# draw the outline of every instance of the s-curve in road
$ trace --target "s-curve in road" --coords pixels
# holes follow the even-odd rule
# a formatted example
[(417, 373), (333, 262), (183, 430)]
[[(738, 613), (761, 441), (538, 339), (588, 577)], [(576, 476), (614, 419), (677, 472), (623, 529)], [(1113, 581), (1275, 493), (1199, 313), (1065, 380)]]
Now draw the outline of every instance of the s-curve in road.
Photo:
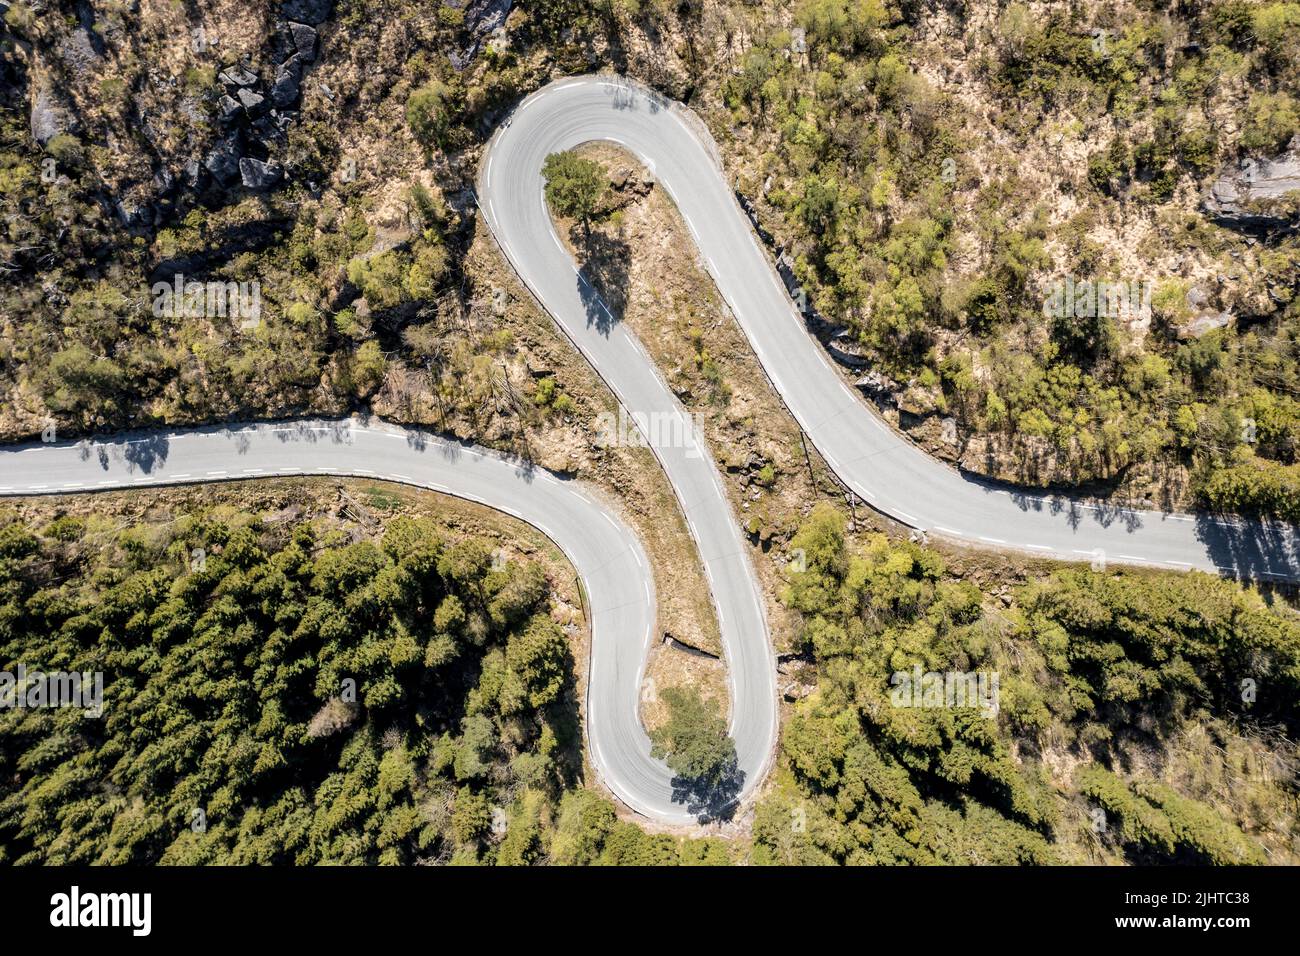
[(661, 124), (677, 122), (656, 112), (645, 98), (622, 108), (614, 90), (594, 78), (553, 85), (523, 103), (493, 137), (480, 168), (480, 205), (500, 245), (519, 276), (636, 420), (650, 425), (644, 437), (661, 462), (698, 549), (715, 609), (727, 664), (732, 709), (730, 731), (736, 747), (737, 765), (733, 778), (711, 793), (690, 793), (680, 787), (678, 797), (708, 816), (748, 794), (763, 780), (775, 752), (778, 724), (775, 661), (763, 601), (746, 543), (705, 440), (669, 388), (639, 341), (608, 309), (577, 267), (555, 233), (543, 194), (542, 165), (547, 155), (592, 140), (626, 138), (630, 148), (646, 157), (684, 164), (671, 170), (674, 183), (701, 176), (719, 179), (715, 165), (697, 163), (697, 151), (680, 157), (674, 144), (655, 144)]
[[(1300, 579), (1300, 552), (1294, 527), (1274, 523), (1130, 509), (1023, 492), (975, 480), (933, 459), (889, 428), (837, 373), (801, 318), (724, 178), (708, 131), (684, 108), (617, 76), (591, 76), (556, 82), (525, 99), (493, 139), (480, 172), (480, 205), (514, 268), (630, 409), (652, 410), (663, 406), (663, 392), (645, 357), (602, 306), (555, 237), (544, 200), (541, 168), (546, 155), (591, 141), (607, 141), (623, 146), (645, 163), (676, 204), (696, 242), (700, 256), (782, 400), (841, 481), (876, 509), (913, 528), (985, 547), (1016, 550), (1055, 558), (1223, 571), (1246, 577)], [(697, 529), (707, 553), (733, 549), (735, 535), (720, 528), (722, 514), (703, 476), (689, 477), (665, 460), (669, 476), (697, 523), (709, 514), (710, 526)], [(744, 708), (764, 695), (748, 695), (746, 680), (759, 680), (757, 622), (746, 621), (744, 630), (723, 633)], [(745, 587), (738, 575), (729, 581), (714, 580), (715, 599), (725, 608), (727, 586)], [(755, 714), (741, 710), (742, 726)]]
[(539, 468), (412, 430), (352, 420), (323, 420), (131, 434), (110, 441), (0, 447), (0, 496), (85, 493), (104, 490), (301, 475), (350, 476), (405, 483), (475, 501), (512, 515), (536, 527), (565, 553), (581, 577), (592, 639), (586, 715), (590, 756), (607, 786), (630, 807), (650, 817), (674, 823), (693, 823), (699, 816), (674, 789), (668, 769), (650, 756), (650, 743), (638, 717), (640, 683), (655, 626), (655, 596), (650, 565), (635, 533), (576, 481), (563, 479)]

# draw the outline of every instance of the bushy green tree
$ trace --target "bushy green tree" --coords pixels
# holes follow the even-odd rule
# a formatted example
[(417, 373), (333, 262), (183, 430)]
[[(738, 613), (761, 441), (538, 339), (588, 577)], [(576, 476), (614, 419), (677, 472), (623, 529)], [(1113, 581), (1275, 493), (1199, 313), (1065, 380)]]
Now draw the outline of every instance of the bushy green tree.
[(571, 150), (549, 154), (544, 161), (543, 170), (545, 194), (552, 209), (557, 214), (574, 219), (587, 228), (602, 208), (608, 189), (608, 180), (602, 167), (594, 161), (579, 156)]
[(736, 751), (716, 703), (704, 700), (697, 687), (668, 687), (660, 695), (668, 710), (668, 717), (664, 724), (651, 733), (653, 756), (664, 760), (675, 773), (691, 782), (709, 785), (719, 785), (735, 763)]

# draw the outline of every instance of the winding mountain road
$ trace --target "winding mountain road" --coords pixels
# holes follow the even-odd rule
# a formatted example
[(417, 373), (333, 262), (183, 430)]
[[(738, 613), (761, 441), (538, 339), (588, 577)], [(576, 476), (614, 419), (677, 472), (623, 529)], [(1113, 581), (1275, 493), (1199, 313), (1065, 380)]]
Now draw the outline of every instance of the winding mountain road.
[(1274, 523), (1124, 509), (1008, 489), (973, 479), (929, 457), (888, 427), (840, 377), (804, 324), (727, 185), (711, 138), (698, 120), (680, 106), (617, 77), (586, 77), (554, 83), (524, 100), (491, 140), (480, 169), (478, 196), (484, 217), (515, 271), (631, 413), (670, 426), (649, 436), (700, 550), (728, 661), (738, 773), (723, 790), (696, 794), (680, 786), (654, 757), (638, 716), (638, 699), (656, 617), (651, 569), (636, 535), (580, 484), (505, 458), (415, 431), (360, 421), (311, 421), (138, 434), (111, 441), (0, 448), (0, 496), (86, 492), (114, 488), (313, 474), (380, 478), (432, 489), (489, 505), (535, 525), (565, 552), (582, 578), (593, 636), (586, 723), (592, 760), (610, 789), (635, 811), (669, 823), (688, 823), (714, 815), (761, 784), (774, 753), (778, 727), (774, 661), (763, 603), (745, 543), (710, 452), (641, 345), (607, 308), (556, 237), (544, 199), (541, 168), (546, 155), (592, 141), (613, 141), (642, 159), (674, 200), (697, 244), (699, 254), (785, 405), (844, 484), (879, 511), (914, 529), (972, 544), (1059, 558), (1221, 571), (1252, 578), (1300, 579), (1300, 554), (1294, 529)]
[(652, 387), (653, 368), (632, 336), (610, 318), (555, 237), (543, 196), (542, 163), (547, 154), (593, 141), (614, 142), (641, 159), (674, 201), (695, 240), (702, 261), (740, 325), (777, 393), (827, 463), (848, 488), (881, 512), (910, 527), (979, 546), (1014, 550), (1062, 559), (1220, 571), (1251, 578), (1300, 579), (1300, 550), (1294, 528), (1276, 523), (1130, 509), (1016, 490), (972, 478), (928, 456), (882, 421), (837, 372), (796, 309), (724, 178), (713, 142), (701, 123), (683, 107), (618, 76), (587, 76), (554, 83), (526, 98), (492, 140), (480, 178), (480, 196), (490, 225), (517, 272), (630, 409), (651, 413), (674, 405)]

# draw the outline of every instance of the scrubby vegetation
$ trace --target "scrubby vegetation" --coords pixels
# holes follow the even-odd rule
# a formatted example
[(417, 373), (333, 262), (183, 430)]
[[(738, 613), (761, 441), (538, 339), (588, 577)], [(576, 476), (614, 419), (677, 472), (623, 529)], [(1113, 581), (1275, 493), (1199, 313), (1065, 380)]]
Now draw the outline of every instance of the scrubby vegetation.
[[(116, 186), (142, 164), (106, 155), (107, 136), (180, 164), (177, 141), (143, 143), (121, 95), (64, 75), (85, 122), (36, 149), (27, 130), (25, 93), (71, 26), (12, 4), (9, 29), (42, 56), (6, 45), (7, 103), (0, 124), (0, 202), (9, 225), (0, 245), (8, 308), (0, 328), (0, 384), (11, 397), (4, 435), (32, 437), (52, 418), (70, 431), (379, 404), (386, 413), (481, 436), (504, 418), (499, 438), (528, 451), (519, 429), (545, 420), (511, 373), (520, 348), (492, 277), (471, 260), (474, 162), (496, 123), (516, 100), (556, 76), (611, 65), (693, 105), (712, 127), (738, 183), (789, 258), (813, 308), (849, 332), (874, 368), (897, 382), (893, 395), (924, 442), (941, 416), (956, 419), (966, 467), (1029, 483), (1106, 484), (1163, 502), (1296, 516), (1293, 394), (1300, 382), (1293, 340), (1299, 252), (1294, 235), (1255, 242), (1211, 224), (1195, 205), (1224, 161), (1281, 149), (1300, 126), (1294, 47), (1300, 35), (1295, 3), (1208, 0), (1190, 6), (970, 4), (932, 9), (878, 0), (805, 0), (789, 8), (718, 1), (675, 6), (554, 0), (515, 9), (490, 43), (474, 39), (460, 9), (418, 16), (408, 0), (343, 0), (323, 37), (315, 74), (332, 95), (309, 93), (276, 158), (290, 174), (283, 191), (177, 197), (150, 226), (113, 208)], [(261, 283), (266, 319), (254, 330), (220, 320), (152, 316), (146, 284), (176, 273)], [(1048, 283), (1065, 276), (1153, 284), (1151, 322), (1042, 314)], [(121, 10), (103, 14), (100, 36), (117, 76), (134, 77), (187, 21), (208, 16), (203, 8), (151, 12), (138, 32)], [(199, 111), (217, 109), (217, 71), (242, 56), (255, 67), (264, 53), (251, 43), (182, 54), (177, 86)], [(601, 190), (571, 162), (561, 203), (586, 224)], [(1195, 323), (1223, 311), (1231, 321), (1207, 331)]]
[[(1017, 481), (1070, 483), (1107, 479), (1176, 503), (1183, 469), (1210, 507), (1300, 515), (1280, 488), (1295, 484), (1291, 446), (1260, 440), (1241, 426), (1267, 394), (1275, 424), (1289, 430), (1297, 366), (1293, 345), (1300, 246), (1290, 237), (1253, 252), (1242, 239), (1206, 223), (1194, 208), (1203, 186), (1221, 163), (1245, 152), (1277, 152), (1298, 131), (1294, 110), (1300, 75), (1278, 50), (1300, 38), (1294, 4), (1205, 3), (1171, 10), (1143, 5), (963, 7), (937, 19), (933, 10), (832, 0), (806, 0), (794, 12), (806, 44), (774, 24), (744, 53), (723, 89), (736, 121), (760, 137), (766, 200), (781, 216), (771, 221), (812, 301), (827, 318), (848, 328), (875, 366), (900, 381), (900, 405), (914, 415), (952, 416), (973, 444), (964, 464)], [(1151, 323), (1103, 315), (1044, 316), (1048, 279), (1067, 276), (1158, 285)], [(1180, 333), (1193, 314), (1181, 276), (1199, 275), (1200, 294), (1238, 316), (1235, 324), (1195, 337)], [(1142, 247), (1108, 249), (1104, 236), (1153, 232)], [(1028, 150), (1052, 163), (1050, 181), (1023, 168)], [(989, 145), (990, 127), (970, 117), (972, 106), (984, 110), (1006, 150)], [(1233, 138), (1218, 119), (1237, 110), (1243, 131)], [(921, 48), (945, 65), (917, 66)], [(921, 28), (943, 39), (924, 48)]]
[[(995, 602), (974, 583), (949, 572), (939, 554), (912, 543), (892, 544), (879, 535), (856, 544), (846, 537), (844, 519), (827, 505), (816, 508), (793, 542), (805, 551), (807, 570), (791, 574), (786, 600), (804, 615), (803, 641), (816, 673), (817, 690), (798, 704), (783, 734), (783, 764), (773, 793), (760, 804), (755, 823), (755, 856), (760, 862), (991, 863), (1105, 862), (1257, 863), (1294, 861), (1296, 835), (1295, 746), (1300, 690), (1300, 616), (1230, 582), (1194, 575), (1059, 570)], [(978, 708), (895, 700), (891, 680), (916, 668), (921, 672), (998, 674), (996, 717)], [(1219, 764), (1240, 789), (1208, 787), (1180, 768), (1181, 762)], [(1195, 751), (1183, 731), (1205, 725), (1220, 744)], [(1257, 747), (1253, 759), (1242, 762), (1243, 740)], [(1265, 731), (1278, 734), (1266, 748), (1260, 741)]]
[[(834, 508), (817, 506), (796, 536), (807, 570), (790, 573), (785, 601), (801, 614), (802, 681), (814, 685), (784, 726), (780, 767), (751, 820), (753, 838), (653, 835), (618, 817), (612, 801), (583, 786), (572, 652), (540, 563), (493, 559), (489, 542), (405, 512), (366, 533), (300, 501), (270, 508), (188, 503), (157, 514), (11, 511), (0, 517), (0, 666), (104, 673), (103, 716), (75, 708), (0, 711), (0, 845), (7, 863), (349, 863), (642, 864), (809, 863), (1294, 862), (1297, 834), (1296, 701), (1300, 699), (1300, 615), (1252, 591), (1201, 575), (1059, 571), (995, 598), (983, 581), (951, 572), (938, 554), (918, 545), (852, 537)], [(667, 689), (668, 719), (652, 737), (685, 781), (722, 788), (735, 755), (716, 707), (693, 688)], [(897, 706), (891, 675), (914, 670), (997, 673), (994, 716), (975, 707)]]
[[(474, 433), (500, 415), (538, 421), (495, 371), (514, 351), (512, 333), (483, 317), (497, 303), (464, 279), (469, 209), (447, 203), (443, 188), (461, 189), (458, 175), (430, 176), (423, 169), (480, 142), (468, 127), (463, 86), (441, 79), (443, 68), (418, 51), (446, 48), (459, 27), (437, 19), (423, 24), (397, 65), (396, 114), (384, 121), (383, 138), (401, 140), (401, 150), (385, 146), (384, 194), (370, 188), (363, 154), (345, 147), (369, 109), (319, 94), (287, 131), (274, 158), (289, 171), (285, 188), (269, 192), (179, 185), (187, 159), (202, 169), (218, 131), (219, 69), (265, 66), (269, 56), (255, 22), (220, 46), (191, 49), (192, 27), (215, 28), (208, 7), (105, 12), (95, 26), (104, 51), (96, 69), (119, 74), (139, 107), (152, 103), (168, 125), (198, 124), (189, 137), (166, 137), (111, 104), (81, 73), (55, 70), (69, 31), (79, 29), (62, 18), (25, 16), (22, 2), (8, 10), (12, 32), (0, 40), (4, 106), (0, 114), (0, 211), (7, 226), (0, 240), (0, 389), (5, 394), (0, 439), (29, 438), (53, 423), (64, 436), (138, 425), (177, 424), (312, 411), (335, 414), (379, 402), (396, 416)], [(262, 321), (248, 326), (226, 313), (159, 314), (153, 287), (179, 276), (185, 281), (257, 284)], [(53, 70), (53, 88), (78, 100), (80, 122), (39, 148), (28, 130), (28, 93)], [(153, 208), (138, 206), (137, 172), (171, 164), (156, 180), (173, 187)], [(185, 103), (166, 102), (173, 88), (145, 67), (187, 62)], [(348, 74), (347, 43), (336, 49), (321, 42), (321, 70), (333, 77)]]

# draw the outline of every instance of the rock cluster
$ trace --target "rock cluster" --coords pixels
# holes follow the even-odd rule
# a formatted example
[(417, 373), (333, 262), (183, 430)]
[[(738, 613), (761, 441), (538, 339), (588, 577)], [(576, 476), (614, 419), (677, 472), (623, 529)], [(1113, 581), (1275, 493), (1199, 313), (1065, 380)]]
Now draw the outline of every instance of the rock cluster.
[(288, 19), (279, 22), (272, 44), (273, 75), (265, 78), (242, 65), (223, 70), (218, 77), (224, 91), (218, 102), (218, 118), (224, 132), (200, 164), (192, 162), (186, 173), (191, 187), (202, 190), (207, 184), (205, 176), (222, 190), (240, 185), (250, 190), (265, 191), (278, 185), (286, 175), (282, 167), (268, 158), (276, 146), (282, 146), (300, 100), (305, 70), (316, 58), (318, 39), (315, 26), (328, 17), (332, 4), (323, 0), (292, 0), (281, 7)]
[(458, 71), (468, 66), (485, 45), (501, 45), (508, 42), (504, 35), (506, 21), (513, 7), (513, 0), (449, 0), (448, 6), (461, 8), (463, 16), (462, 30), (470, 39), (465, 48), (448, 52), (448, 59)]
[(1271, 158), (1250, 158), (1224, 168), (1210, 188), (1202, 207), (1209, 216), (1221, 225), (1244, 232), (1259, 233), (1275, 233), (1300, 227), (1300, 203), (1281, 201), (1290, 193), (1300, 194), (1300, 137), (1296, 137), (1284, 153)]
[[(207, 205), (222, 205), (234, 198), (229, 191), (273, 189), (287, 180), (287, 171), (271, 158), (287, 144), (287, 133), (301, 101), (304, 74), (317, 57), (319, 44), (317, 28), (332, 14), (335, 0), (290, 0), (280, 5), (274, 28), (263, 48), (268, 68), (245, 61), (217, 73), (220, 88), (214, 95), (195, 91), (180, 94), (178, 77), (151, 66), (133, 95), (139, 146), (151, 159), (142, 177), (120, 176), (104, 186), (100, 199), (128, 229), (142, 232), (159, 226), (186, 204), (185, 195), (200, 196)], [(94, 118), (78, 114), (76, 88), (95, 88), (109, 64), (105, 39), (96, 31), (93, 10), (87, 0), (73, 0), (77, 16), (69, 18), (68, 34), (47, 50), (19, 42), (19, 81), (26, 71), (30, 134), (35, 144), (52, 149), (51, 141), (66, 135), (106, 142), (109, 149), (130, 148), (113, 129), (97, 129)], [(203, 152), (175, 155), (175, 143), (189, 139), (168, 122), (167, 107), (160, 108), (157, 101), (179, 96), (175, 117), (202, 131)]]

